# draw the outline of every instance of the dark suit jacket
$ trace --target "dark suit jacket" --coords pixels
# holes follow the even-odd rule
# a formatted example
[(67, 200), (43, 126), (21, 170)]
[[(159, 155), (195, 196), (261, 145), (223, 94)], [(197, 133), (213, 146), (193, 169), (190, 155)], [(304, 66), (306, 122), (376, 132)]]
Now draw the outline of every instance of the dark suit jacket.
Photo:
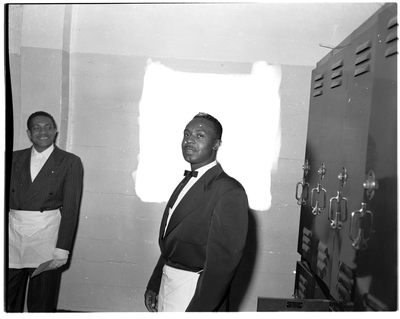
[(10, 193), (9, 208), (17, 210), (44, 211), (61, 208), (61, 215), (62, 215), (56, 247), (62, 249), (70, 251), (73, 237), (77, 223), (83, 184), (83, 169), (80, 157), (62, 150), (55, 146), (54, 150), (33, 182), (31, 180), (30, 168), (31, 154), (31, 148), (26, 149), (13, 152), (12, 170), (10, 184)]
[(161, 250), (161, 255), (150, 279), (147, 288), (152, 291), (158, 293), (160, 286), (163, 267), (165, 263), (174, 267), (194, 271), (202, 271), (199, 278), (195, 293), (186, 311), (220, 311), (228, 296), (230, 286), (241, 259), (246, 240), (248, 228), (248, 200), (244, 189), (240, 183), (226, 174), (218, 163), (205, 173), (192, 187), (186, 194), (176, 208), (171, 218), (164, 236), (162, 236), (166, 221), (166, 211), (164, 215), (160, 229), (159, 243)]

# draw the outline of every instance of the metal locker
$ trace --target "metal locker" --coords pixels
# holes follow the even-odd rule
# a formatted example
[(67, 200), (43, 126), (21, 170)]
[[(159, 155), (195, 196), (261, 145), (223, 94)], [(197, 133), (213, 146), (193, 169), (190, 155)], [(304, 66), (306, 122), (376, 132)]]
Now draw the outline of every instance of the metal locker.
[[(301, 209), (298, 244), (298, 251), (302, 258), (301, 266), (307, 263), (311, 273), (321, 287), (313, 291), (323, 291), (327, 298), (335, 302), (335, 308), (342, 310), (397, 310), (397, 90), (397, 4), (386, 4), (375, 14), (318, 63), (312, 75), (311, 92), (305, 161), (303, 167), (303, 180), (296, 185), (296, 198)], [(300, 280), (304, 278), (305, 271), (298, 265), (303, 278), (296, 276), (296, 289), (302, 288)], [(322, 298), (311, 293), (306, 289), (303, 298)]]

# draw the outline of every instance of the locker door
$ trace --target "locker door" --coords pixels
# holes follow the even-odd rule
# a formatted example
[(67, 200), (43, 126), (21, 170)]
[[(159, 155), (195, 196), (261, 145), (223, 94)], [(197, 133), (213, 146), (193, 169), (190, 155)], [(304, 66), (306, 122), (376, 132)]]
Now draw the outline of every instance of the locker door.
[(376, 53), (376, 60), (371, 113), (369, 127), (368, 148), (365, 175), (365, 190), (362, 203), (359, 204), (359, 212), (354, 213), (352, 236), (358, 256), (357, 263), (355, 306), (355, 310), (386, 310), (393, 311), (397, 310), (397, 194), (397, 51), (397, 6), (393, 5), (388, 9), (380, 13), (378, 23), (378, 39)]
[(343, 46), (334, 56), (319, 63), (317, 67), (313, 72), (313, 81), (312, 85), (306, 148), (306, 160), (309, 165), (309, 170), (306, 176), (306, 181), (309, 195), (308, 199), (301, 209), (300, 228), (299, 233), (298, 252), (310, 263), (312, 271), (329, 287), (330, 285), (334, 245), (335, 230), (332, 228), (328, 210), (329, 198), (336, 196), (340, 182), (337, 177), (342, 168), (342, 147), (346, 99), (347, 85), (345, 58), (347, 45)]
[(319, 120), (323, 115), (324, 109), (319, 106), (324, 98), (324, 74), (326, 66), (322, 65), (313, 70), (312, 75), (311, 95), (309, 111), (309, 121), (307, 137), (305, 160), (303, 167), (303, 179), (301, 183), (297, 183), (296, 196), (299, 205), (301, 205), (298, 245), (298, 252), (310, 265), (314, 263), (316, 256), (313, 252), (317, 249), (313, 236), (314, 221), (315, 217), (311, 208), (310, 185), (315, 185), (318, 183), (320, 176), (314, 173), (318, 168), (319, 163), (315, 160), (317, 150), (321, 142), (320, 140), (322, 136), (320, 133), (323, 128), (323, 122)]
[[(340, 303), (343, 308), (352, 307), (356, 262), (356, 255), (349, 237), (350, 225), (350, 212), (358, 210), (363, 196), (363, 187), (368, 137), (368, 133), (373, 87), (376, 38), (376, 24), (372, 24), (366, 31), (353, 38), (352, 42), (347, 51), (348, 77), (347, 87), (348, 91), (345, 106), (346, 110), (343, 119), (342, 152), (340, 161), (342, 167), (337, 167), (336, 175), (338, 180), (337, 195), (330, 200), (331, 220), (341, 226), (334, 228), (336, 234), (334, 244), (334, 251), (330, 292), (334, 299)], [(337, 207), (339, 202), (343, 204), (339, 213)], [(338, 176), (343, 177), (341, 181)]]
[(332, 265), (335, 247), (334, 247), (336, 232), (342, 225), (338, 225), (332, 228), (332, 220), (331, 213), (329, 209), (329, 199), (335, 197), (340, 186), (340, 182), (338, 176), (342, 169), (343, 165), (342, 161), (343, 153), (343, 148), (344, 120), (346, 109), (347, 87), (347, 82), (346, 69), (348, 68), (346, 58), (348, 48), (348, 44), (343, 44), (341, 49), (337, 50), (327, 63), (326, 80), (326, 93), (324, 102), (318, 106), (324, 108), (325, 112), (321, 121), (323, 121), (323, 128), (321, 132), (321, 143), (316, 156), (319, 163), (320, 174), (322, 169), (325, 174), (318, 184), (311, 185), (311, 198), (314, 203), (313, 195), (318, 195), (318, 188), (323, 187), (325, 207), (322, 211), (320, 215), (316, 217), (313, 231), (317, 242), (316, 261), (311, 267), (314, 272), (319, 276), (329, 288), (332, 275)]

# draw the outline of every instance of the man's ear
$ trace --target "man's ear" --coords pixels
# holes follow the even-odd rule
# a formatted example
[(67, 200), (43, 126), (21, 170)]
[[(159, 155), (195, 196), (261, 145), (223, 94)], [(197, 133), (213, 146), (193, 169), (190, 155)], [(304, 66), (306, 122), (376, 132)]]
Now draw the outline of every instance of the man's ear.
[(218, 150), (222, 143), (222, 141), (220, 140), (216, 140), (214, 143), (213, 150), (216, 151)]
[(31, 134), (30, 130), (25, 131), (27, 132), (27, 137), (28, 135), (29, 140), (31, 140)]

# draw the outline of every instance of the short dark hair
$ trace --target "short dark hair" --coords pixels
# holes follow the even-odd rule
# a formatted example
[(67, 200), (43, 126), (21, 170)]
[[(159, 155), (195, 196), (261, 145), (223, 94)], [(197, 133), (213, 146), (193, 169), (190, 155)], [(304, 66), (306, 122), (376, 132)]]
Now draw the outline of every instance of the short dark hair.
[(40, 116), (44, 116), (50, 118), (53, 123), (54, 128), (56, 129), (57, 127), (56, 123), (53, 117), (49, 113), (42, 111), (39, 111), (32, 113), (29, 117), (27, 121), (27, 127), (29, 131), (30, 129), (30, 124), (33, 118)]
[(214, 117), (207, 113), (200, 112), (193, 118), (204, 118), (212, 122), (214, 129), (215, 135), (217, 139), (221, 140), (222, 136), (223, 129), (221, 123)]

